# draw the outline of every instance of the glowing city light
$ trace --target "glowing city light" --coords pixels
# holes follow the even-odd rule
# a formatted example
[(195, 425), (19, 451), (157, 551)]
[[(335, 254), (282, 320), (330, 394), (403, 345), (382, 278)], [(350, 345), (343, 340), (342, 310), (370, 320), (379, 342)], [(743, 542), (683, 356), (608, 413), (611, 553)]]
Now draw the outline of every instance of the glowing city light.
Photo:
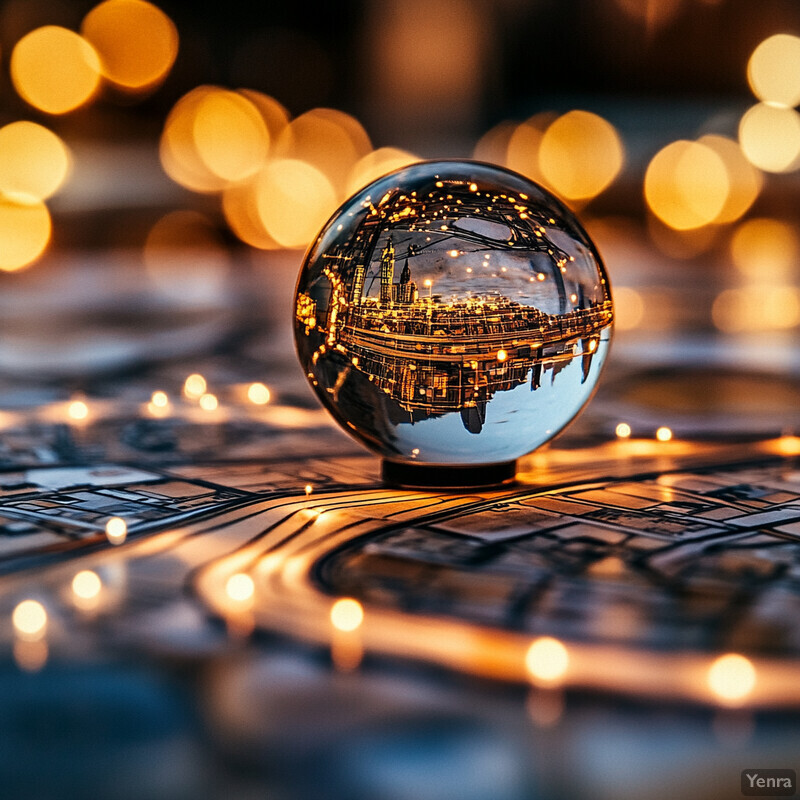
[(169, 404), (169, 398), (167, 394), (163, 391), (157, 390), (152, 393), (151, 400), (150, 402), (156, 407), (161, 408), (166, 408)]
[(525, 656), (525, 666), (528, 673), (533, 679), (547, 683), (557, 681), (565, 675), (569, 665), (569, 654), (565, 646), (555, 638), (549, 637), (539, 637), (529, 647)]
[(571, 200), (589, 199), (599, 194), (616, 178), (624, 163), (624, 152), (621, 139), (614, 126), (600, 116), (589, 112), (576, 110), (568, 112), (554, 121), (544, 132), (539, 149), (539, 167), (545, 179), (557, 193)]
[(81, 32), (84, 37), (95, 49), (99, 55), (102, 73), (105, 79), (122, 89), (138, 91), (148, 89), (160, 83), (170, 71), (178, 52), (178, 33), (176, 27), (165, 13), (152, 4), (143, 0), (106, 0), (94, 8), (83, 20)]
[(733, 262), (742, 273), (760, 282), (775, 281), (783, 281), (790, 282), (800, 254), (800, 239), (794, 226), (786, 222), (769, 218), (751, 218), (739, 225), (732, 236), (730, 246)]
[(656, 437), (658, 441), (662, 442), (666, 442), (670, 441), (673, 437), (673, 432), (669, 427), (663, 426), (657, 429), (656, 433)]
[(218, 89), (201, 97), (195, 110), (192, 130), (195, 150), (203, 164), (211, 173), (227, 182), (237, 182), (253, 176), (265, 164), (270, 141), (269, 130), (255, 105), (240, 93)]
[(341, 111), (327, 108), (316, 108), (298, 116), (283, 131), (275, 144), (274, 152), (277, 158), (298, 161), (318, 171), (329, 181), (335, 195), (334, 204), (345, 195), (350, 175), (354, 172), (358, 161), (371, 151), (370, 140), (362, 125), (353, 117)]
[(503, 362), (504, 361), (508, 358), (508, 354), (506, 350), (502, 349), (499, 349), (496, 354), (496, 357), (499, 362)]
[(723, 209), (728, 197), (730, 186), (727, 170), (722, 159), (712, 148), (698, 142), (680, 140), (667, 145), (654, 156), (647, 168), (644, 187), (646, 200), (652, 212), (667, 225), (678, 230), (687, 230), (701, 227), (714, 221)]
[(352, 167), (347, 183), (347, 193), (352, 194), (378, 178), (402, 167), (418, 162), (420, 158), (406, 151), (390, 147), (383, 147), (366, 154)]
[(28, 266), (40, 258), (49, 244), (52, 226), (49, 211), (43, 202), (17, 203), (7, 199), (0, 199), (0, 270), (9, 272), (18, 270)]
[(273, 239), (285, 247), (295, 248), (305, 246), (317, 233), (336, 207), (337, 196), (329, 179), (312, 164), (294, 159), (279, 159), (270, 162), (260, 174), (256, 188), (258, 213), (266, 230)]
[(208, 412), (212, 412), (218, 408), (219, 404), (218, 398), (214, 394), (206, 393), (199, 398), (198, 403), (201, 409)]
[(626, 439), (630, 437), (632, 433), (632, 429), (630, 425), (624, 422), (620, 422), (615, 429), (615, 433), (618, 438)]
[(202, 375), (195, 373), (188, 376), (185, 380), (183, 390), (184, 395), (188, 398), (192, 399), (196, 399), (200, 397), (206, 392), (207, 386), (207, 381)]
[(31, 599), (27, 599), (19, 603), (14, 609), (12, 615), (12, 624), (17, 635), (24, 639), (37, 639), (42, 637), (45, 633), (48, 620), (48, 616), (45, 607), (39, 602)]
[(753, 92), (761, 101), (778, 106), (793, 107), (800, 103), (800, 37), (783, 33), (779, 33), (767, 38), (756, 47), (749, 59), (747, 69), (748, 81)]
[(311, 484), (307, 484), (304, 488), (304, 489), (306, 496), (308, 496), (312, 494), (313, 488)]
[(239, 603), (243, 603), (249, 601), (254, 596), (255, 586), (253, 579), (248, 575), (244, 573), (235, 573), (228, 578), (225, 585), (225, 591), (228, 597), (233, 601)]
[(713, 662), (708, 671), (707, 678), (708, 685), (713, 694), (721, 701), (734, 704), (744, 701), (756, 686), (756, 671), (751, 661), (742, 655), (734, 653), (730, 653), (719, 657)]
[(102, 583), (98, 575), (94, 571), (88, 570), (82, 570), (75, 575), (72, 581), (71, 587), (72, 591), (76, 598), (83, 600), (91, 600), (97, 598), (102, 589)]
[(100, 83), (100, 60), (94, 48), (78, 34), (60, 26), (45, 26), (32, 31), (19, 40), (12, 51), (10, 65), (11, 78), (17, 92), (30, 105), (44, 112), (55, 115), (67, 113), (87, 103), (94, 95)]
[(0, 192), (23, 203), (45, 200), (57, 191), (66, 180), (70, 167), (70, 156), (66, 146), (56, 134), (41, 125), (27, 121), (16, 121), (0, 128)]
[(70, 419), (77, 421), (82, 421), (87, 419), (89, 415), (89, 409), (87, 403), (81, 400), (74, 400), (68, 405), (67, 414)]
[(739, 141), (744, 154), (753, 165), (766, 171), (778, 173), (790, 171), (796, 168), (800, 157), (800, 115), (793, 109), (773, 106), (761, 103), (750, 108), (742, 117), (739, 127)]
[(763, 174), (749, 162), (738, 142), (723, 136), (715, 135), (706, 135), (697, 140), (699, 144), (709, 147), (721, 158), (727, 172), (729, 188), (727, 197), (719, 213), (713, 221), (717, 224), (724, 224), (736, 221), (746, 213), (760, 194), (763, 184)]
[(716, 297), (712, 306), (712, 318), (716, 327), (727, 333), (733, 333), (790, 329), (800, 324), (800, 292), (795, 286), (779, 283), (762, 285), (758, 284), (741, 288), (724, 290)]
[(108, 540), (112, 545), (120, 545), (127, 539), (127, 523), (122, 517), (112, 517), (107, 520), (105, 527), (105, 533)]
[(255, 405), (264, 405), (270, 402), (271, 394), (267, 386), (259, 382), (254, 382), (248, 387), (247, 394), (248, 400)]
[(344, 632), (351, 632), (357, 630), (362, 624), (364, 617), (364, 613), (362, 605), (356, 600), (351, 598), (341, 598), (334, 602), (331, 608), (330, 615), (331, 624), (336, 630)]

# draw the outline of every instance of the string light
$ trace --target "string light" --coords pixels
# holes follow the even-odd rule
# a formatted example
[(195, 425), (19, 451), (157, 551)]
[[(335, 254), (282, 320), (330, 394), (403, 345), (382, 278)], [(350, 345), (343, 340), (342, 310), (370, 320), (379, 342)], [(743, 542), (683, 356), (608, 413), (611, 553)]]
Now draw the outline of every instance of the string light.
[(268, 403), (271, 398), (270, 389), (262, 383), (255, 382), (248, 387), (247, 394), (248, 400), (255, 405), (263, 405)]
[(112, 517), (106, 522), (105, 531), (108, 541), (114, 545), (120, 545), (127, 539), (127, 523), (122, 517)]
[(330, 613), (330, 617), (331, 623), (336, 630), (344, 632), (351, 632), (356, 630), (362, 625), (364, 617), (364, 613), (362, 605), (356, 600), (351, 598), (341, 598), (332, 605)]

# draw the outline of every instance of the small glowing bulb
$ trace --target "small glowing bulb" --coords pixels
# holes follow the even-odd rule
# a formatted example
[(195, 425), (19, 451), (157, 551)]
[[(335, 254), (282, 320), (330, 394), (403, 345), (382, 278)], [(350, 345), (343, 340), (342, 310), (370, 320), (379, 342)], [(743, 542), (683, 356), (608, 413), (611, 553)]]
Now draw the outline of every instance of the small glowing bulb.
[(507, 351), (503, 349), (501, 349), (497, 351), (496, 357), (498, 361), (502, 362), (506, 360), (508, 356)]
[(308, 496), (312, 493), (313, 489), (313, 488), (311, 484), (307, 484), (304, 489), (305, 491), (306, 496)]
[(200, 397), (199, 402), (200, 407), (205, 411), (213, 411), (217, 409), (219, 404), (216, 396), (207, 392)]
[(472, 192), (476, 192), (478, 188), (476, 182), (475, 184), (474, 182), (469, 185), (469, 190)]
[(37, 639), (44, 635), (47, 624), (47, 613), (43, 605), (37, 601), (28, 599), (21, 602), (16, 606), (12, 614), (12, 623), (16, 634), (25, 639)]
[(555, 638), (549, 637), (540, 637), (533, 642), (528, 649), (525, 656), (525, 667), (532, 678), (546, 682), (553, 682), (562, 678), (566, 672), (569, 665), (569, 655), (565, 646)]
[(206, 378), (199, 374), (191, 374), (186, 378), (183, 389), (185, 396), (192, 399), (196, 399), (200, 397), (206, 392), (207, 386)]
[(74, 420), (85, 420), (89, 414), (89, 409), (87, 404), (83, 401), (79, 400), (75, 400), (69, 404), (67, 412), (69, 417)]
[(98, 575), (94, 572), (90, 570), (82, 570), (74, 576), (71, 586), (73, 594), (78, 598), (84, 600), (90, 600), (96, 598), (99, 594), (102, 588), (102, 583)]
[(449, 253), (450, 257), (455, 258), (459, 255), (459, 251), (457, 249), (453, 249), (449, 251)]
[(127, 539), (127, 524), (123, 518), (119, 517), (111, 517), (106, 523), (105, 530), (106, 536), (109, 542), (114, 545), (122, 544)]
[(262, 383), (257, 382), (252, 384), (248, 387), (247, 396), (249, 401), (254, 404), (261, 405), (267, 404), (270, 400), (271, 394), (267, 386)]
[(426, 279), (423, 284), (426, 288), (430, 288), (432, 286), (432, 282), (430, 279)]
[(352, 632), (359, 628), (363, 622), (364, 614), (362, 605), (356, 600), (351, 598), (341, 598), (335, 602), (331, 608), (330, 614), (331, 624), (338, 630), (344, 632)]
[(710, 666), (707, 677), (708, 686), (711, 690), (720, 700), (734, 703), (742, 701), (752, 692), (756, 682), (756, 671), (751, 661), (742, 655), (730, 653), (719, 657)]
[(253, 597), (255, 590), (255, 585), (253, 579), (248, 575), (244, 573), (237, 573), (230, 576), (226, 582), (225, 587), (226, 593), (231, 600), (241, 603), (249, 600)]
[(154, 391), (151, 397), (151, 402), (154, 407), (159, 408), (165, 408), (169, 405), (169, 400), (168, 396), (165, 392), (161, 391)]
[(628, 423), (620, 422), (616, 427), (615, 432), (617, 437), (625, 439), (630, 437), (632, 433), (631, 427)]
[(673, 434), (670, 428), (665, 426), (657, 428), (656, 437), (658, 441), (665, 442), (669, 441), (673, 438)]

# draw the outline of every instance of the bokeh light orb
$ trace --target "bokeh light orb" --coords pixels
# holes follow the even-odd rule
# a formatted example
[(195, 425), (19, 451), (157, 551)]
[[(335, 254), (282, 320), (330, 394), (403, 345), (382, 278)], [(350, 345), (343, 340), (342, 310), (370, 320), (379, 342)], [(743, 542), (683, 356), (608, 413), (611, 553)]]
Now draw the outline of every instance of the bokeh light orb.
[(10, 71), (12, 82), (17, 92), (27, 103), (41, 111), (55, 115), (68, 113), (89, 102), (94, 96), (100, 86), (101, 68), (99, 56), (91, 44), (78, 34), (62, 27), (50, 25), (38, 28), (25, 35), (15, 46), (11, 54)]
[[(572, 213), (548, 191), (519, 174), (478, 162), (443, 161), (413, 164), (381, 178), (357, 192), (328, 221), (306, 255), (296, 290), (295, 333), (299, 359), (318, 397), (344, 429), (384, 458), (384, 474), (391, 480), (412, 484), (414, 479), (396, 479), (398, 473), (426, 475), (426, 482), (451, 485), (507, 480), (517, 459), (552, 438), (576, 415), (592, 393), (609, 347), (613, 314), (609, 283), (597, 250)], [(480, 481), (479, 473), (495, 477)]]

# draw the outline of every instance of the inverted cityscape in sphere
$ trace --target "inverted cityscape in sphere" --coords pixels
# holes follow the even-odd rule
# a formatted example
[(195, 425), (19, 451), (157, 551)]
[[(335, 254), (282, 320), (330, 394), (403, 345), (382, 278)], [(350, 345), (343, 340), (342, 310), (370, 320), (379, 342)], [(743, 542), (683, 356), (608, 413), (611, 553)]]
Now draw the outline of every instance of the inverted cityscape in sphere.
[(595, 247), (569, 210), (542, 188), (520, 175), (477, 162), (427, 162), (396, 171), (358, 192), (330, 220), (309, 251), (298, 281), (295, 312), (295, 334), (299, 358), (318, 396), (344, 428), (387, 459), (428, 464), (467, 465), (507, 462), (531, 451), (560, 431), (578, 412), (590, 396), (606, 356), (612, 328), (613, 310), (608, 280)]

